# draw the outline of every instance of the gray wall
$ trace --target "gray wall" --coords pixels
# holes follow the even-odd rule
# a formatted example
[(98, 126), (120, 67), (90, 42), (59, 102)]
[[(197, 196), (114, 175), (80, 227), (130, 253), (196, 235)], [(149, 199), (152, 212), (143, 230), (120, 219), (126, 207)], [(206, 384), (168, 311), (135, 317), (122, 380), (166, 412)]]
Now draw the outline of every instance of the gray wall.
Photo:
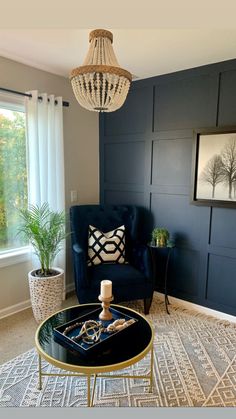
[[(69, 79), (43, 71), (0, 57), (0, 87), (21, 91), (37, 90), (42, 93), (54, 94), (63, 97), (63, 99), (70, 102), (69, 108), (63, 108), (64, 135), (65, 171), (65, 195), (67, 212), (70, 205), (70, 190), (78, 190), (78, 204), (97, 203), (99, 200), (99, 151), (98, 128), (98, 114), (83, 110), (74, 98)], [(0, 268), (1, 291), (0, 292), (0, 310), (4, 309), (9, 306), (21, 303), (29, 299), (29, 295), (27, 279), (27, 273), (30, 267), (29, 263), (19, 263), (21, 264)], [(70, 252), (70, 244), (68, 240), (67, 251), (67, 284), (73, 283)]]

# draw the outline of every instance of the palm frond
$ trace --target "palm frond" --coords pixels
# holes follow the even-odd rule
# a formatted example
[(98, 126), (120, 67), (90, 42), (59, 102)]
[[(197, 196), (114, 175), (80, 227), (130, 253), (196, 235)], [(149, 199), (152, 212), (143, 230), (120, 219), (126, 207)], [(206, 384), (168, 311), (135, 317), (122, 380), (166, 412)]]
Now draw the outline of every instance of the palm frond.
[(41, 271), (45, 274), (51, 270), (53, 262), (56, 256), (61, 250), (63, 241), (67, 235), (65, 232), (65, 215), (64, 211), (58, 212), (50, 210), (48, 203), (44, 203), (40, 206), (36, 205), (30, 205), (28, 209), (21, 209), (20, 213), (23, 222), (18, 231), (19, 232), (23, 233), (32, 245), (35, 253), (38, 257), (41, 265)]

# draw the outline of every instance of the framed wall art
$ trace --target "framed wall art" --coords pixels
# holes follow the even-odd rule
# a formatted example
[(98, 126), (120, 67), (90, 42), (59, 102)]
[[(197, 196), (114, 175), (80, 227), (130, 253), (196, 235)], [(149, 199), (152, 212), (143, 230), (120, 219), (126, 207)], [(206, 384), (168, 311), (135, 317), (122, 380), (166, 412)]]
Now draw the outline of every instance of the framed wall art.
[(195, 132), (194, 146), (193, 150), (192, 197), (192, 203), (202, 205), (232, 207), (236, 207), (236, 127), (224, 128), (203, 129)]

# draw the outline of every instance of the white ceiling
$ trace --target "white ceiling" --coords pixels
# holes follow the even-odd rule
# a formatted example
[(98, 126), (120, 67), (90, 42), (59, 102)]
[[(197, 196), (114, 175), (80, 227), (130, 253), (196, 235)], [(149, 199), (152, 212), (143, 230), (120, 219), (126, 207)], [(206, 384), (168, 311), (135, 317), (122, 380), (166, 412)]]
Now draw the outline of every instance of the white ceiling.
[[(198, 29), (116, 29), (105, 27), (113, 32), (113, 42), (114, 50), (120, 65), (139, 78), (145, 78), (211, 63), (236, 58), (236, 29), (208, 29), (204, 28)], [(91, 29), (0, 29), (0, 55), (31, 66), (63, 76), (68, 77), (71, 69), (81, 65), (88, 49), (88, 35)]]

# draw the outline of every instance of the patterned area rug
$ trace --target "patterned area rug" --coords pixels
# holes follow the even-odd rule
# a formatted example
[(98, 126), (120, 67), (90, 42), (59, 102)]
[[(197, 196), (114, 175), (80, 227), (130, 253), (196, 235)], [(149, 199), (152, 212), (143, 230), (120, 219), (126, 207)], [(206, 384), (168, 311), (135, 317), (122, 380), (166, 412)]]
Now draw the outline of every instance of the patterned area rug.
[[(232, 324), (188, 310), (184, 310), (170, 305), (170, 316), (166, 313), (164, 305), (155, 295), (149, 317), (155, 327), (154, 384), (153, 392), (149, 393), (148, 380), (118, 378), (114, 380), (114, 374), (107, 378), (98, 378), (94, 401), (95, 407), (163, 407), (194, 406), (211, 407), (236, 406), (236, 327)], [(81, 407), (86, 406), (87, 389), (85, 378), (69, 377), (43, 377), (43, 391), (38, 391), (37, 386), (37, 354), (33, 349), (0, 366), (0, 407)], [(132, 375), (145, 374), (149, 369), (149, 354), (137, 364), (122, 371)], [(142, 301), (126, 304), (142, 313)], [(59, 370), (43, 361), (44, 370), (51, 373)]]

